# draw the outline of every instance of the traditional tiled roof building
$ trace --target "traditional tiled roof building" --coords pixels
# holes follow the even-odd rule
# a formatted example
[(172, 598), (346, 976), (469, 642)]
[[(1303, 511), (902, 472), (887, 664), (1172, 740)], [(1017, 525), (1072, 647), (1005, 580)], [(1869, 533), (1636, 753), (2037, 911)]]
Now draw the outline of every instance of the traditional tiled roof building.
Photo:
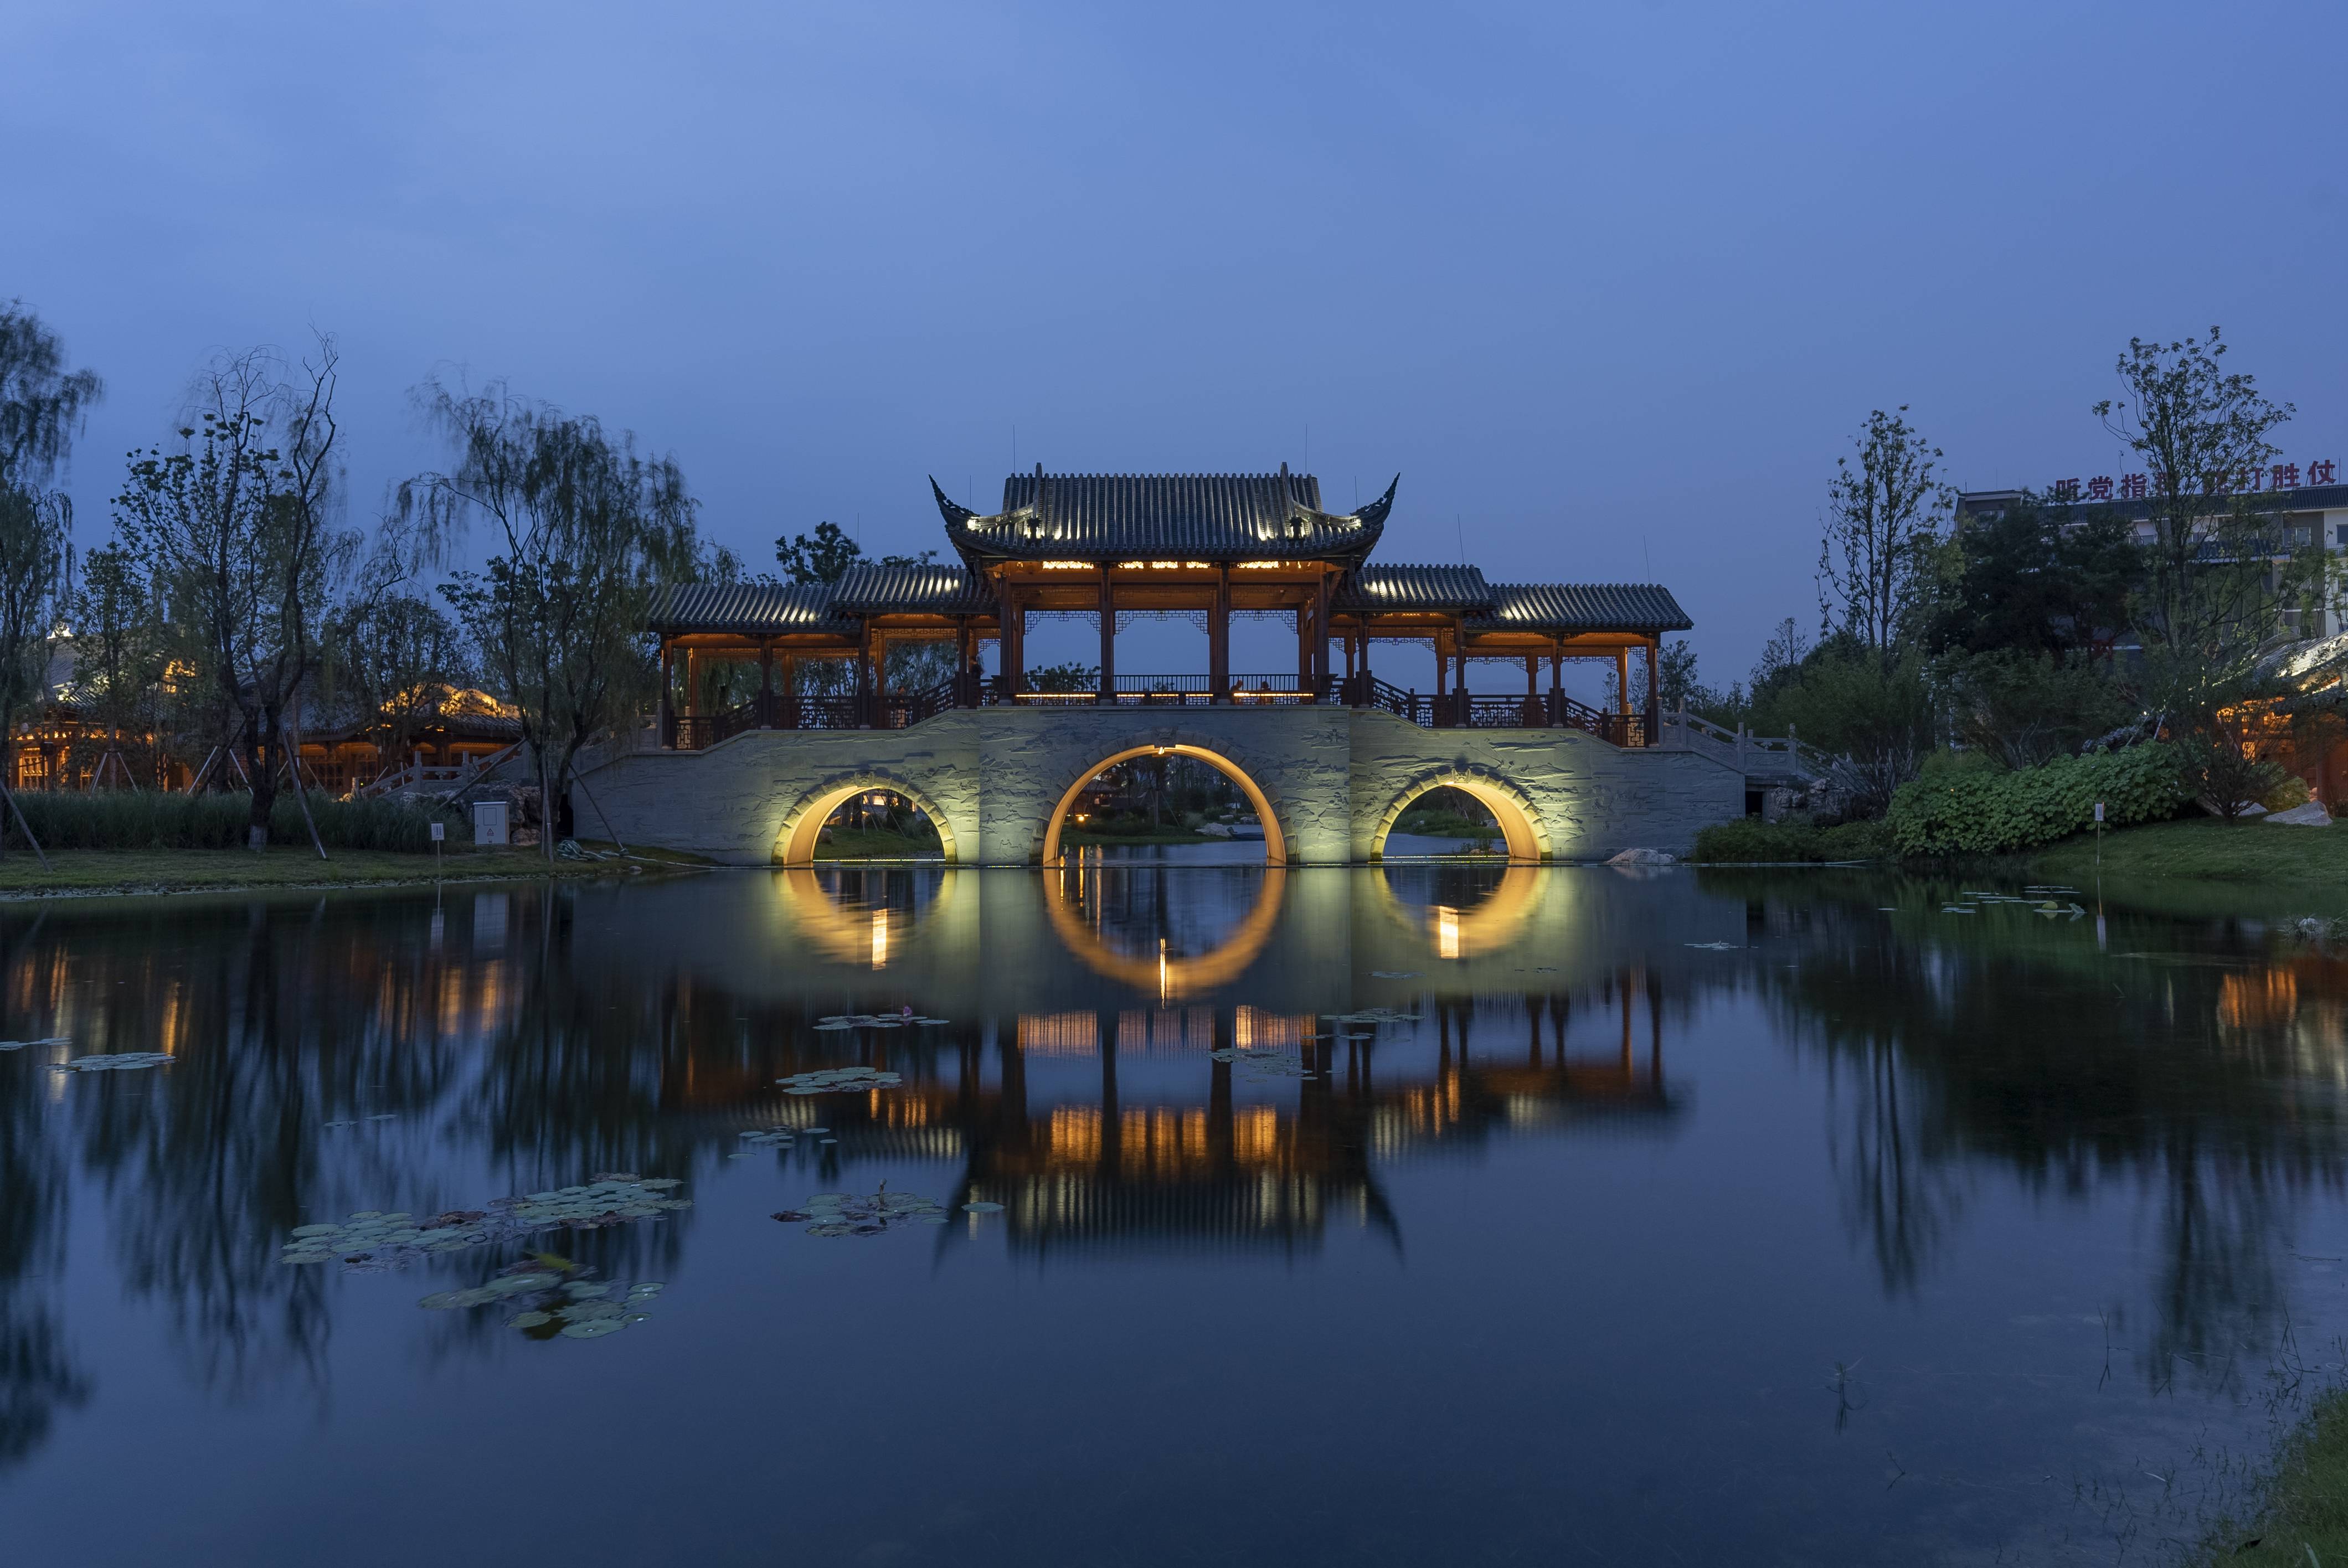
[[(1660, 638), (1692, 624), (1667, 589), (1656, 585), (1490, 583), (1475, 566), (1371, 563), (1399, 485), (1350, 513), (1327, 511), (1313, 475), (1048, 475), (1040, 467), (1005, 479), (1000, 510), (982, 515), (932, 487), (956, 563), (857, 565), (833, 584), (690, 586), (673, 589), (654, 618), (665, 680), (663, 731), (665, 744), (701, 746), (745, 727), (896, 726), (948, 707), (1074, 702), (1138, 704), (1339, 702), (1385, 708), (1425, 725), (1581, 726), (1624, 745), (1653, 743)], [(1099, 677), (1086, 692), (1028, 691), (1024, 641), (1031, 615), (1075, 613), (1098, 618)], [(1119, 675), (1115, 634), (1121, 614), (1195, 614), (1207, 626), (1209, 670), (1189, 675)], [(1240, 672), (1230, 668), (1230, 621), (1246, 614), (1293, 620), (1298, 643), (1294, 671)], [(953, 641), (957, 675), (921, 692), (888, 690), (886, 648), (905, 641)], [(757, 660), (762, 671), (757, 697), (722, 713), (695, 712), (696, 666), (708, 660)], [(1621, 701), (1601, 712), (1564, 696), (1562, 661), (1588, 657), (1613, 661)], [(854, 661), (853, 690), (820, 699), (805, 696), (793, 667), (806, 660)], [(1466, 677), (1468, 661), (1522, 662), (1522, 695), (1471, 695)], [(1431, 650), (1428, 687), (1391, 680), (1402, 641)], [(1629, 652), (1647, 651), (1644, 704), (1630, 692)], [(995, 677), (981, 678), (980, 646), (996, 643)]]

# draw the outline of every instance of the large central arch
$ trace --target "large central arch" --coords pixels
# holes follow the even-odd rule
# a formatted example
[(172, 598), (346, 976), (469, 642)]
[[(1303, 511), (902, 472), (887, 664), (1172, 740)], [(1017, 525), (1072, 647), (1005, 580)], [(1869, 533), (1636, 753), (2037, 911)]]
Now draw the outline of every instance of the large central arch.
[(867, 791), (884, 791), (899, 794), (921, 810), (939, 833), (943, 860), (950, 865), (957, 860), (957, 835), (949, 819), (927, 795), (906, 781), (886, 772), (864, 770), (834, 777), (803, 794), (784, 812), (775, 847), (775, 860), (785, 866), (803, 866), (814, 864), (814, 852), (822, 829), (833, 812), (855, 794)]
[(1369, 843), (1369, 859), (1382, 861), (1386, 843), (1396, 821), (1411, 803), (1437, 787), (1451, 787), (1468, 794), (1490, 811), (1500, 829), (1510, 862), (1547, 862), (1552, 857), (1552, 846), (1538, 806), (1523, 790), (1492, 774), (1454, 767), (1430, 773), (1416, 778), (1392, 799), (1379, 818)]
[(1060, 842), (1067, 815), (1083, 787), (1107, 769), (1131, 759), (1152, 754), (1180, 755), (1206, 762), (1237, 784), (1263, 827), (1267, 865), (1282, 866), (1288, 863), (1285, 835), (1267, 797), (1247, 773), (1228, 757), (1210, 748), (1188, 743), (1159, 743), (1130, 747), (1109, 755), (1085, 770), (1064, 792), (1048, 819), (1041, 848), (1041, 862), (1048, 867), (1061, 864)]

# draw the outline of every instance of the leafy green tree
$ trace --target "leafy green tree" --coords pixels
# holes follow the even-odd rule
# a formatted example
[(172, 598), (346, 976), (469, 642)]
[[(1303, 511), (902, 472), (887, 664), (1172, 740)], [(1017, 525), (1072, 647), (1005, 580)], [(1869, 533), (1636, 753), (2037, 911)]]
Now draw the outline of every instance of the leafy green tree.
[(134, 454), (123, 491), (116, 499), (118, 527), (129, 549), (160, 584), (179, 641), (178, 654), (215, 692), (252, 790), (249, 846), (265, 849), (290, 711), (316, 667), (319, 630), (335, 588), (357, 557), (361, 536), (338, 523), (342, 487), (339, 429), (334, 411), (339, 356), (333, 338), (320, 335), (314, 354), (294, 367), (269, 348), (219, 356), (200, 374), (176, 447)]
[(1025, 691), (1040, 693), (1072, 693), (1091, 692), (1097, 690), (1100, 675), (1099, 666), (1069, 661), (1052, 665), (1032, 667), (1026, 671)]
[(792, 584), (837, 584), (850, 568), (863, 559), (861, 547), (836, 524), (827, 520), (819, 522), (812, 537), (806, 534), (777, 540), (777, 558)]
[(2109, 508), (2080, 509), (2027, 496), (1998, 516), (1969, 519), (1951, 540), (1952, 568), (1931, 614), (1924, 640), (1933, 653), (2007, 651), (2062, 655), (2085, 652), (2116, 636), (2127, 626), (2129, 601), (2145, 565), (2129, 524)]
[(1890, 665), (1925, 598), (1931, 559), (1953, 499), (1953, 490), (1940, 478), (1940, 452), (1907, 423), (1903, 405), (1897, 411), (1872, 410), (1857, 439), (1858, 459), (1838, 458), (1830, 490), (1818, 578), (1823, 629), (1844, 634)]
[(1847, 780), (1860, 815), (1881, 815), (1898, 786), (1914, 778), (1937, 738), (1936, 711), (1921, 653), (1910, 648), (1888, 661), (1854, 636), (1839, 634), (1771, 676), (1766, 692), (1756, 691), (1754, 725), (1764, 733), (1795, 733), (1802, 742), (1848, 759)]
[(441, 712), (448, 688), (468, 685), (475, 674), (461, 628), (429, 599), (407, 590), (367, 595), (341, 606), (328, 624), (327, 663), (334, 695), (344, 699), (354, 721), (373, 728), (388, 770), (405, 765), (415, 735)]
[(2033, 767), (2077, 750), (2084, 742), (2118, 727), (2139, 711), (2115, 681), (2110, 664), (2079, 652), (1997, 647), (1982, 652), (1952, 652), (1932, 661), (1930, 675), (1941, 691), (1958, 738), (1968, 747), (1993, 758), (2007, 768)]
[[(98, 754), (81, 759), (98, 775), (106, 749), (118, 753), (127, 735), (142, 753), (139, 774), (150, 774), (157, 760), (152, 741), (167, 726), (166, 649), (169, 633), (160, 618), (158, 598), (144, 565), (127, 546), (118, 542), (90, 550), (83, 559), (69, 615), (75, 653), (72, 694), (76, 702), (108, 732)], [(103, 783), (121, 783), (107, 769)]]

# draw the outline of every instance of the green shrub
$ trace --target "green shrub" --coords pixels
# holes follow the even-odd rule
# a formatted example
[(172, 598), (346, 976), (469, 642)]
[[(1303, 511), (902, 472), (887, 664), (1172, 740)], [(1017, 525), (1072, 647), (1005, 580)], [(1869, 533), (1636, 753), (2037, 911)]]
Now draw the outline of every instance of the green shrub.
[[(15, 801), (45, 849), (124, 849), (240, 848), (244, 845), (252, 798), (245, 793), (118, 791), (85, 793), (18, 791)], [(410, 802), (389, 798), (342, 801), (314, 791), (307, 799), (322, 841), (330, 848), (428, 853), (433, 813)], [(269, 835), (272, 845), (308, 845), (309, 836), (298, 801), (287, 792), (273, 802)], [(22, 848), (24, 836), (12, 815), (5, 820), (5, 843)], [(451, 828), (448, 848), (469, 839)]]
[(2035, 847), (2090, 827), (2097, 801), (2105, 803), (2106, 825), (2117, 826), (2172, 816), (2187, 797), (2175, 749), (2166, 743), (2152, 743), (2083, 757), (2062, 758), (2043, 766), (1997, 774), (1968, 773), (1940, 775), (1905, 784), (1895, 793), (1888, 819), (1900, 852), (1908, 856), (2000, 853)]
[(1694, 858), (1704, 862), (1769, 863), (1852, 861), (1890, 858), (1896, 851), (1886, 824), (1879, 821), (1854, 822), (1821, 828), (1797, 817), (1770, 824), (1756, 818), (1747, 818), (1703, 828), (1696, 836)]

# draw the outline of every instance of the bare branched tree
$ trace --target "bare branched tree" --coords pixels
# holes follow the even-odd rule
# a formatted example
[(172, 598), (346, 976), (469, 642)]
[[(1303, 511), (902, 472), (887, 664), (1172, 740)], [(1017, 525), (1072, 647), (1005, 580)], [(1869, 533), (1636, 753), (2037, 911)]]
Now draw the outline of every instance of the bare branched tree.
[(322, 335), (298, 368), (267, 348), (221, 356), (199, 374), (174, 450), (154, 449), (134, 459), (117, 507), (121, 535), (160, 583), (190, 664), (212, 682), (252, 791), (249, 844), (263, 849), (285, 751), (288, 716), (317, 660), (319, 633), (335, 586), (358, 556), (359, 535), (337, 523), (342, 492), (338, 426), (333, 411), (339, 358), (333, 338)]

